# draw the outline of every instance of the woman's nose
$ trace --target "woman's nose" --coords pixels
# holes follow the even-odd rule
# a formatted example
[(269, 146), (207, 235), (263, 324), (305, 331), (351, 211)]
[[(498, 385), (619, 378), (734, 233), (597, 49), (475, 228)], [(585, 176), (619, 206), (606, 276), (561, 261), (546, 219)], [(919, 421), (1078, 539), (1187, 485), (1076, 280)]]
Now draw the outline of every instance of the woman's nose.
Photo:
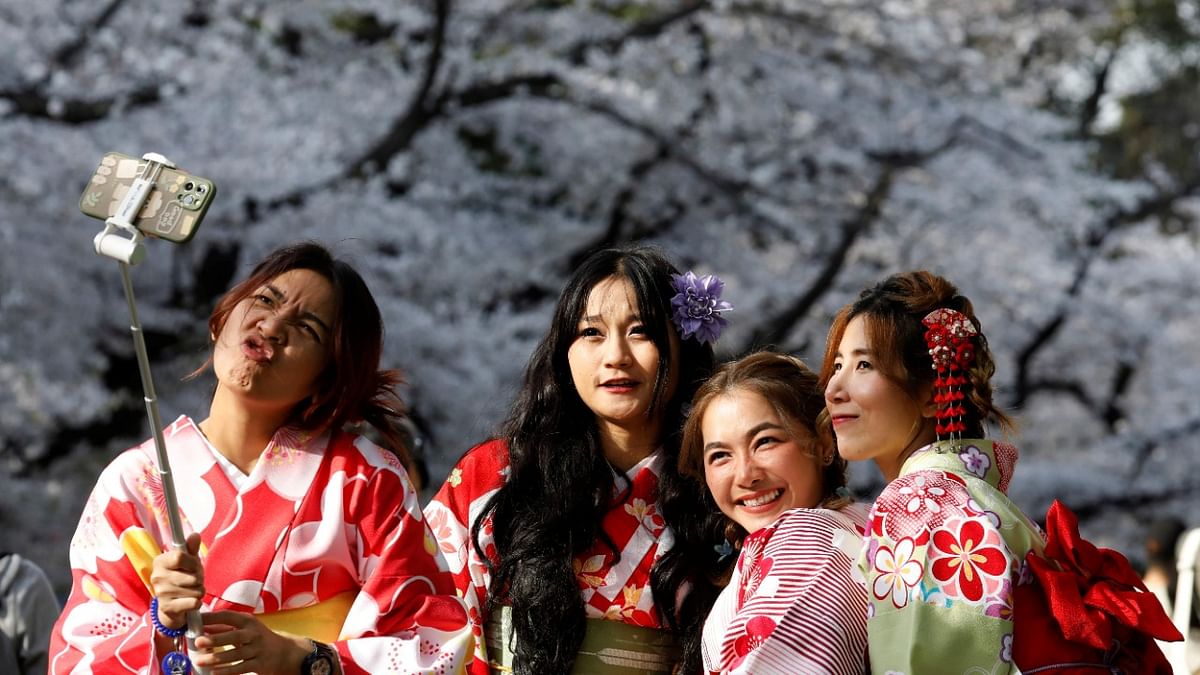
[(272, 342), (281, 343), (286, 341), (287, 327), (286, 322), (276, 315), (272, 314), (265, 317), (260, 320), (258, 326), (264, 337)]
[(604, 365), (609, 367), (622, 368), (629, 365), (631, 358), (631, 353), (627, 342), (623, 337), (615, 336), (609, 339), (605, 345), (604, 360)]
[(740, 486), (748, 487), (751, 486), (761, 478), (762, 473), (760, 468), (752, 455), (735, 459), (735, 479)]
[(824, 397), (827, 403), (841, 402), (847, 399), (841, 381), (840, 372), (835, 372), (831, 377), (825, 388)]

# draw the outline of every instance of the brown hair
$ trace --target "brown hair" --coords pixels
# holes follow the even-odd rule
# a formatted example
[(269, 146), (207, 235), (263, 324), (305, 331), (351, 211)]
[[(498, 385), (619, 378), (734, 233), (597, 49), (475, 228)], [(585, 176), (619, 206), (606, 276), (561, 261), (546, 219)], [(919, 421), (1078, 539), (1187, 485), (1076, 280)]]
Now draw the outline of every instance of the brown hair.
[[(974, 340), (975, 358), (967, 374), (965, 409), (966, 437), (982, 438), (984, 422), (998, 423), (1005, 430), (1013, 429), (1013, 422), (994, 404), (991, 379), (995, 371), (995, 365), (980, 323), (969, 299), (959, 294), (955, 286), (941, 276), (923, 270), (895, 274), (861, 293), (858, 300), (844, 307), (836, 316), (829, 332), (820, 377), (820, 385), (824, 389), (832, 377), (835, 357), (847, 326), (852, 319), (861, 316), (864, 320), (865, 335), (871, 350), (873, 366), (882, 374), (896, 384), (918, 403), (918, 392), (923, 386), (932, 385), (936, 375), (924, 336), (926, 330), (921, 320), (929, 313), (938, 308), (954, 309), (967, 317), (979, 332)], [(830, 427), (827, 410), (821, 415), (820, 426), (827, 431)]]
[[(384, 327), (380, 311), (363, 279), (349, 264), (336, 258), (323, 246), (314, 242), (303, 242), (274, 250), (259, 262), (248, 277), (233, 287), (218, 301), (208, 321), (211, 339), (218, 337), (237, 304), (277, 277), (291, 270), (306, 269), (321, 275), (332, 285), (334, 301), (329, 363), (317, 379), (315, 394), (297, 405), (288, 422), (310, 431), (340, 430), (347, 424), (365, 422), (380, 432), (388, 447), (408, 466), (409, 460), (399, 423), (405, 409), (394, 389), (403, 381), (398, 370), (379, 370), (383, 344)], [(213, 361), (209, 359), (193, 376), (203, 371)]]
[[(680, 473), (702, 482), (704, 481), (702, 420), (707, 408), (714, 399), (737, 390), (745, 390), (759, 395), (774, 409), (789, 436), (798, 441), (808, 438), (813, 439), (812, 453), (823, 463), (821, 505), (826, 508), (838, 509), (849, 503), (849, 498), (841, 496), (838, 490), (846, 485), (846, 461), (835, 452), (831, 431), (818, 427), (817, 420), (825, 405), (822, 389), (819, 385), (817, 375), (800, 360), (792, 356), (766, 351), (760, 351), (723, 365), (696, 392), (683, 432), (683, 438), (678, 463)], [(727, 538), (734, 543), (740, 543), (746, 532), (732, 520), (726, 531)]]

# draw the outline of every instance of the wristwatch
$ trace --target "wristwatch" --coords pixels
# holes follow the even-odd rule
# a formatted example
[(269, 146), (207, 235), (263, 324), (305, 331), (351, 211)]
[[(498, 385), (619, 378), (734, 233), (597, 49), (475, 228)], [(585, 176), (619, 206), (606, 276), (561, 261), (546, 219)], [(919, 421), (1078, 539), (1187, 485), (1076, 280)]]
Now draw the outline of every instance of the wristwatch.
[(300, 675), (331, 675), (335, 674), (334, 663), (336, 655), (331, 647), (315, 640), (310, 640), (314, 648), (305, 658), (301, 665)]

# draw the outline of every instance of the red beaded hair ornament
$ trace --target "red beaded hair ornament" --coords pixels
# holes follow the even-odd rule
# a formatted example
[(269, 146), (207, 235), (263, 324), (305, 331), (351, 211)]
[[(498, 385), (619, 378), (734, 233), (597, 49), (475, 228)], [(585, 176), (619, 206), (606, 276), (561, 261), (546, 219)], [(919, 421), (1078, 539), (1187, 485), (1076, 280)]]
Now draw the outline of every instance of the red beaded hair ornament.
[(973, 323), (963, 314), (953, 309), (939, 308), (926, 315), (922, 322), (927, 329), (925, 337), (933, 368), (938, 372), (934, 384), (934, 402), (938, 407), (936, 414), (936, 433), (938, 441), (960, 439), (966, 428), (963, 386), (967, 384), (966, 372), (974, 359), (975, 351), (973, 338), (979, 334)]

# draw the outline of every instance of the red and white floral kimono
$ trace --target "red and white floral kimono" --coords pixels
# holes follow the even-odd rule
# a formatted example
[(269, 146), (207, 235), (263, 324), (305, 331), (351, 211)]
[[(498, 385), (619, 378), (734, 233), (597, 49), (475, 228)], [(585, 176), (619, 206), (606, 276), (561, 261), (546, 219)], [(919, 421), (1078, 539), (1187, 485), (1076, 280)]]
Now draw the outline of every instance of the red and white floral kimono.
[[(657, 629), (663, 626), (650, 590), (650, 571), (653, 564), (673, 544), (673, 538), (658, 510), (654, 497), (657, 493), (658, 475), (663, 457), (655, 453), (625, 472), (631, 486), (623, 501), (615, 503), (602, 522), (604, 530), (621, 552), (620, 563), (600, 541), (573, 561), (587, 619), (601, 619)], [(469, 615), (476, 634), (476, 663), (471, 672), (487, 673), (487, 648), (481, 634), (488, 617), (482, 616), (487, 598), (490, 576), (472, 544), (470, 528), (491, 496), (503, 485), (509, 470), (508, 448), (504, 441), (492, 440), (470, 450), (451, 472), (446, 482), (425, 509), (425, 515), (469, 608)], [(493, 560), (497, 558), (490, 518), (482, 526), (480, 544)]]
[[(204, 611), (231, 610), (255, 614), (268, 627), (332, 643), (346, 673), (461, 673), (472, 657), (473, 636), (462, 605), (423, 519), (417, 498), (397, 458), (363, 438), (343, 433), (314, 436), (287, 427), (277, 432), (248, 477), (212, 448), (191, 419), (183, 416), (165, 430), (164, 436), (176, 485), (185, 534), (200, 532), (205, 584)], [(51, 639), (50, 673), (157, 673), (159, 668), (149, 613), (151, 560), (172, 543), (152, 440), (119, 455), (102, 473), (88, 501), (71, 545), (72, 591)]]
[(866, 628), (867, 599), (856, 564), (867, 519), (867, 506), (854, 504), (840, 510), (795, 508), (784, 513), (775, 522), (746, 536), (732, 579), (720, 595), (706, 621), (702, 641), (705, 669), (712, 673), (743, 673), (757, 675), (826, 675), (862, 675), (866, 664), (867, 635)]

